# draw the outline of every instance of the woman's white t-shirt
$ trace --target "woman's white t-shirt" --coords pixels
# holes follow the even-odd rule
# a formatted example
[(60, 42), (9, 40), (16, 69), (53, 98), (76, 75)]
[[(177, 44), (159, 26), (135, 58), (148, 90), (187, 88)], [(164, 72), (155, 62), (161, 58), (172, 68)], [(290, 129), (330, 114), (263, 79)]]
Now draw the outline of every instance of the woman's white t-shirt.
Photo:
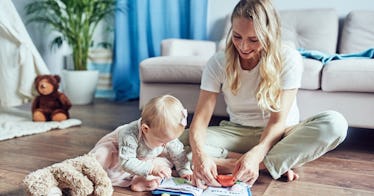
[[(270, 116), (270, 112), (262, 111), (259, 107), (256, 98), (256, 91), (260, 81), (259, 66), (257, 66), (250, 71), (239, 69), (240, 84), (241, 84), (240, 88), (238, 91), (237, 95), (233, 95), (226, 80), (225, 69), (226, 63), (224, 51), (220, 51), (210, 58), (207, 64), (204, 68), (200, 88), (207, 91), (219, 93), (223, 92), (225, 101), (227, 105), (226, 109), (230, 117), (230, 121), (236, 123), (246, 126), (262, 127), (266, 126)], [(284, 90), (291, 89), (295, 89), (300, 87), (301, 83), (303, 67), (303, 63), (301, 55), (294, 48), (284, 45), (281, 50), (281, 54), (283, 59), (281, 78), (281, 85)], [(299, 123), (299, 112), (295, 98), (288, 115), (286, 125), (290, 126)]]

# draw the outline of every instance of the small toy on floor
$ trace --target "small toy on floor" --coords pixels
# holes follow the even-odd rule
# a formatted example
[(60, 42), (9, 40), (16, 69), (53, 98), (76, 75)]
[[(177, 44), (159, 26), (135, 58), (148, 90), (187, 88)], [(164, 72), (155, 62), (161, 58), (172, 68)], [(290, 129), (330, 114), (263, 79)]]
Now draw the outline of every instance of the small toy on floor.
[(233, 176), (231, 175), (218, 175), (217, 178), (216, 178), (219, 183), (224, 187), (229, 187), (234, 185), (235, 184), (235, 180)]
[(113, 188), (110, 180), (107, 174), (92, 154), (89, 154), (71, 159), (69, 159), (35, 171), (27, 175), (23, 181), (27, 193), (32, 196), (49, 195), (66, 195), (79, 196), (84, 195), (107, 196), (111, 196), (113, 193)]
[(72, 105), (68, 97), (63, 93), (59, 91), (59, 85), (61, 78), (57, 75), (40, 75), (35, 78), (34, 83), (36, 90), (40, 95), (36, 96), (32, 103), (32, 117), (33, 121), (42, 121), (40, 122), (49, 121), (61, 121), (69, 119), (69, 112), (68, 112)]

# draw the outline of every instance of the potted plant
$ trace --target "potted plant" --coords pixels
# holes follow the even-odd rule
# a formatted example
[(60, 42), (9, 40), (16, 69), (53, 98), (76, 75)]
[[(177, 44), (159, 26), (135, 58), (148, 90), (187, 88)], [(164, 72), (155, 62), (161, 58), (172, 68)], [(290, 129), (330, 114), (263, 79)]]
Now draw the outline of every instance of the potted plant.
[[(60, 47), (65, 40), (72, 49), (72, 58), (74, 71), (68, 71), (64, 70), (62, 73), (64, 91), (71, 100), (73, 104), (86, 104), (92, 102), (98, 78), (98, 70), (90, 73), (87, 70), (87, 61), (89, 53), (89, 50), (93, 40), (93, 33), (100, 21), (110, 14), (113, 14), (115, 9), (115, 0), (35, 0), (25, 6), (27, 16), (29, 17), (27, 22), (36, 22), (50, 26), (54, 30), (60, 33), (57, 37), (52, 40), (52, 46)], [(96, 81), (87, 82), (86, 86), (82, 82), (90, 79), (91, 78), (95, 79)], [(90, 97), (80, 98), (81, 95), (88, 96)], [(74, 79), (78, 79), (80, 81), (71, 81)], [(83, 90), (88, 90), (89, 92), (83, 92)], [(70, 82), (74, 86), (69, 86)], [(68, 92), (72, 90), (77, 92)]]

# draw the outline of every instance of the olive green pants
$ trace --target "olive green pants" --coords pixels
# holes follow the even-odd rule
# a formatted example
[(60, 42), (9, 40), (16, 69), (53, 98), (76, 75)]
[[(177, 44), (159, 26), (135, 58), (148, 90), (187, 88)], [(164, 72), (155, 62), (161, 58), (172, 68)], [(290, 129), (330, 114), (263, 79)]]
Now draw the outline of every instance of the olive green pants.
[[(347, 121), (340, 113), (333, 111), (326, 111), (305, 120), (296, 125), (292, 126), (291, 130), (287, 132), (279, 142), (274, 145), (265, 157), (263, 162), (267, 169), (274, 179), (278, 179), (284, 173), (291, 169), (302, 165), (319, 157), (338, 146), (345, 139), (348, 127)], [(240, 153), (245, 153), (258, 144), (264, 127), (254, 127), (244, 126), (234, 123), (226, 121), (222, 121), (219, 126), (210, 126), (207, 131), (205, 141), (204, 152), (211, 156), (218, 158), (226, 158), (228, 151)], [(187, 130), (180, 138), (186, 147), (187, 151), (189, 147), (189, 131)]]

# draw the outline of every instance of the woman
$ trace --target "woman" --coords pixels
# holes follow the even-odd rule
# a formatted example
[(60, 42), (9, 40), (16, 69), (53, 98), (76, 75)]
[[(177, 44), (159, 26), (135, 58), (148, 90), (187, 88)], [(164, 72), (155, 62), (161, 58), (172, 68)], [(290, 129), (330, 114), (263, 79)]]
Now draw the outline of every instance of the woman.
[[(181, 139), (185, 144), (189, 143), (192, 150), (193, 176), (192, 182), (203, 189), (205, 185), (220, 186), (215, 179), (218, 173), (217, 169), (232, 173), (236, 180), (247, 182), (251, 187), (258, 177), (260, 170), (267, 170), (275, 180), (285, 175), (291, 182), (299, 177), (292, 169), (321, 156), (325, 153), (333, 149), (345, 139), (347, 128), (347, 122), (341, 114), (333, 111), (326, 111), (299, 123), (299, 114), (296, 102), (297, 89), (300, 87), (303, 67), (301, 55), (293, 48), (282, 44), (281, 40), (279, 20), (270, 0), (240, 0), (234, 9), (231, 18), (232, 26), (229, 33), (225, 52), (219, 52), (210, 59), (204, 69), (201, 84), (201, 90), (193, 119), (188, 134), (183, 135)], [(222, 121), (219, 126), (208, 127), (216, 102), (217, 97), (221, 90), (224, 95), (227, 106), (227, 111), (230, 117), (230, 121)]]

